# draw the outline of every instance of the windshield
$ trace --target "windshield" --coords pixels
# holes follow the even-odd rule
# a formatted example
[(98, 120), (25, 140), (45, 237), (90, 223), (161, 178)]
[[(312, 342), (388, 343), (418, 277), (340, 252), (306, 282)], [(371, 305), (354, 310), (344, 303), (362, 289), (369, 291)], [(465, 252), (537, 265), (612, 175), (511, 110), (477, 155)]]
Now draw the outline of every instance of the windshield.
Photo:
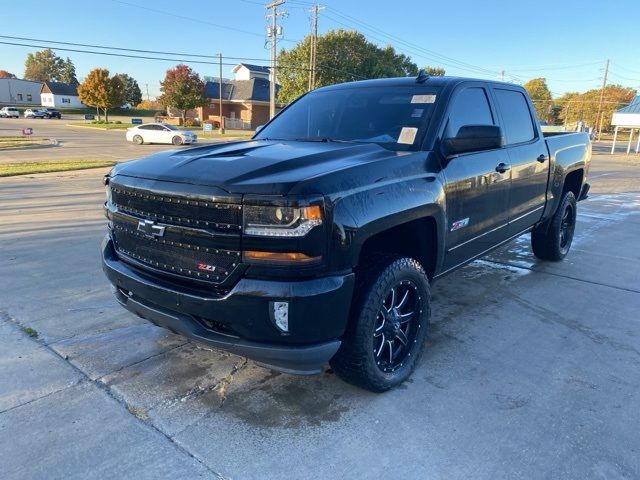
[(408, 150), (417, 148), (432, 113), (439, 89), (420, 86), (408, 86), (406, 87), (357, 87), (313, 92), (304, 96), (287, 108), (255, 136), (256, 139), (313, 141), (339, 141), (376, 143), (386, 148), (397, 150)]

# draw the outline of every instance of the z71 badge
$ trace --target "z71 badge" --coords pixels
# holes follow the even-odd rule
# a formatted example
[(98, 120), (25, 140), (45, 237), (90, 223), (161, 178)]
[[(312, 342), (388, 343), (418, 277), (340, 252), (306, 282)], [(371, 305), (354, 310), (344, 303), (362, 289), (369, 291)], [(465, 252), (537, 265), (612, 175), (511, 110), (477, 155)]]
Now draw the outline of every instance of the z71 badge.
[(469, 222), (469, 217), (453, 222), (451, 229), (452, 232), (462, 228), (468, 226)]

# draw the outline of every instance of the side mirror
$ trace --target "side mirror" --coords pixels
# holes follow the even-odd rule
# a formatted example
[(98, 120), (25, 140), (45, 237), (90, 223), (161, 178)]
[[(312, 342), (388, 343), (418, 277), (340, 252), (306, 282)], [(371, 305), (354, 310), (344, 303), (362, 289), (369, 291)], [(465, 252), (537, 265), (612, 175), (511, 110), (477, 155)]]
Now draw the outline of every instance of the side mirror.
[(260, 125), (258, 126), (257, 126), (255, 130), (255, 134), (259, 133), (264, 127), (266, 125)]
[(449, 157), (453, 155), (470, 152), (495, 149), (503, 147), (504, 143), (504, 139), (502, 131), (499, 126), (489, 125), (467, 125), (460, 127), (455, 137), (447, 138), (443, 140), (443, 144), (445, 156)]

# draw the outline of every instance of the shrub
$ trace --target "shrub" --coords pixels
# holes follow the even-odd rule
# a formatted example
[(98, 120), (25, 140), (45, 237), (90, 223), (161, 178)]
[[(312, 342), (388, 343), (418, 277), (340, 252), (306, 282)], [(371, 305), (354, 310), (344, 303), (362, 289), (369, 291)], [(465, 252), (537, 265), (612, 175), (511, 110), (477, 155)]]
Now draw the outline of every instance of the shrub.
[(189, 127), (195, 127), (200, 126), (200, 122), (199, 121), (195, 119), (187, 118), (184, 123), (184, 126)]
[(113, 123), (117, 124), (122, 124), (122, 122), (118, 120)]

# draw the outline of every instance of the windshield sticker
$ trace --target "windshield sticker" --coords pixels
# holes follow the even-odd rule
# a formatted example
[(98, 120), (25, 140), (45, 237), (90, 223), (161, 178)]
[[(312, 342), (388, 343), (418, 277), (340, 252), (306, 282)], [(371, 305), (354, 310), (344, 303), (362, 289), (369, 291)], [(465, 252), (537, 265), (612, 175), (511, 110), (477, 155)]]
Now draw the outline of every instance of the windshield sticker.
[(414, 127), (403, 127), (400, 133), (397, 143), (402, 144), (413, 144), (417, 133), (418, 129)]
[(422, 115), (424, 111), (424, 109), (420, 108), (415, 108), (412, 113), (411, 116), (413, 118), (420, 118)]
[(430, 104), (434, 103), (436, 99), (436, 95), (413, 95), (411, 101), (411, 103), (417, 103)]

